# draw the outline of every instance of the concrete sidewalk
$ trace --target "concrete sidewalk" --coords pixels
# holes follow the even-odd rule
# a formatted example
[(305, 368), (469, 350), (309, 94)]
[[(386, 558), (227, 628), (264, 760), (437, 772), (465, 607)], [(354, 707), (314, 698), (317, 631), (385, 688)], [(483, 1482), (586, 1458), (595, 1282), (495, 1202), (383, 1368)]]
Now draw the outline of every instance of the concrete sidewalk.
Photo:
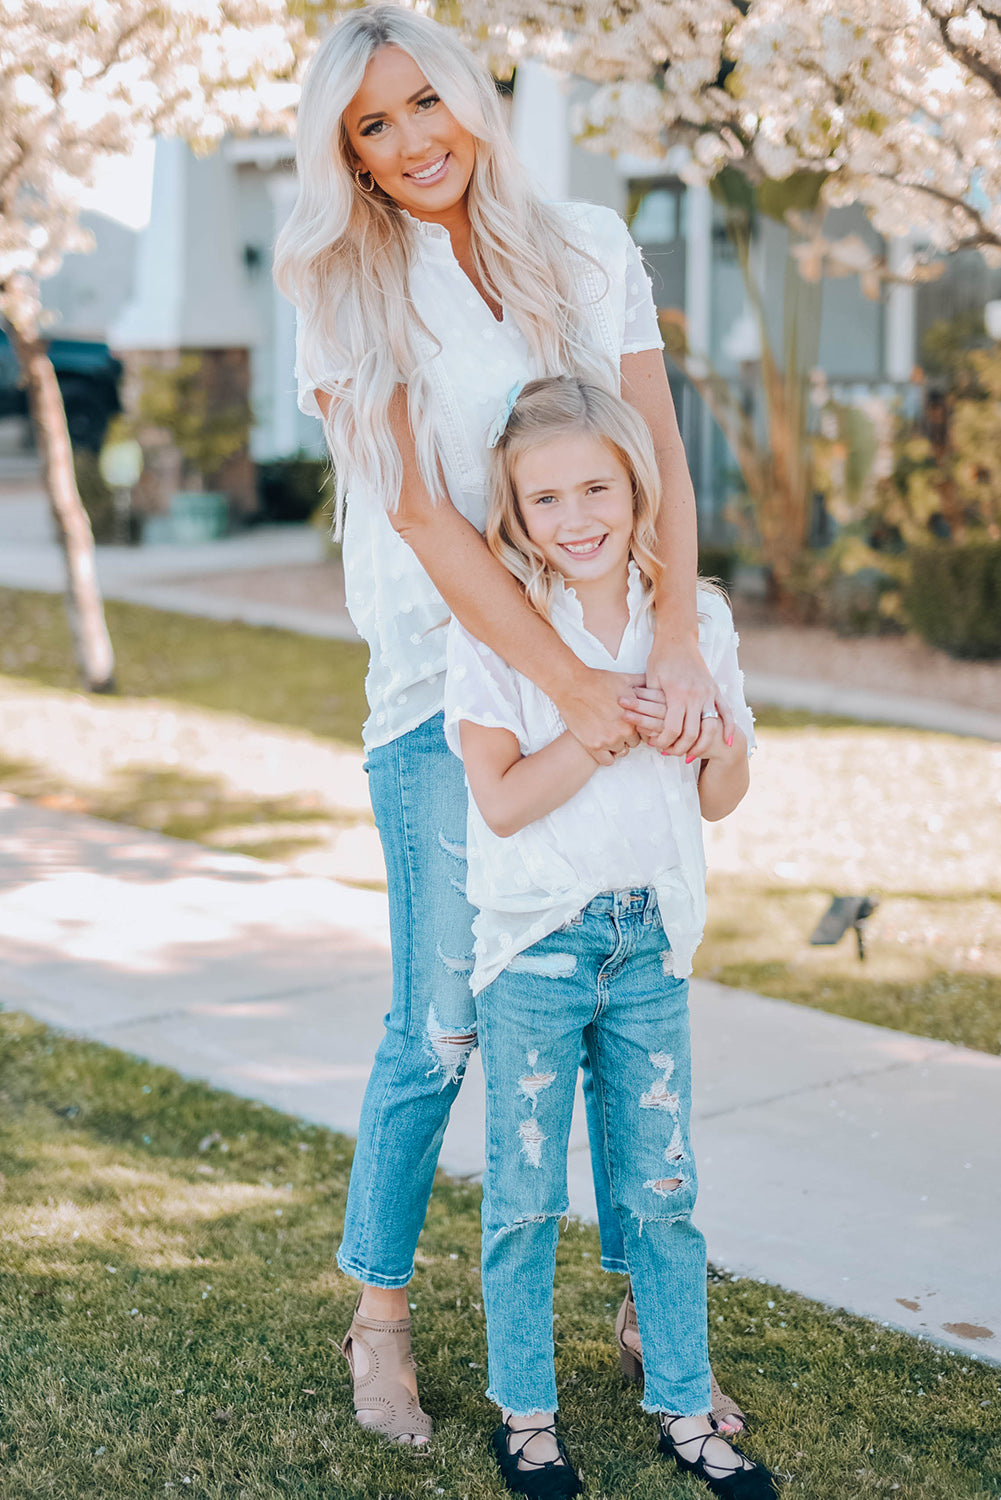
[[(997, 1141), (1001, 1135), (1001, 1058), (905, 1035), (699, 981), (692, 983), (696, 1138), (702, 1186), (698, 1213), (714, 1262), (951, 1345), (966, 1354), (1001, 1361), (1001, 1229)], [(386, 898), (117, 825), (37, 807), (0, 796), (0, 1002), (70, 1031), (97, 1039), (351, 1134), (390, 990)], [(482, 1079), (473, 1066), (446, 1136), (441, 1163), (454, 1174), (476, 1176), (482, 1165)], [(571, 1196), (576, 1213), (594, 1215), (586, 1142), (579, 1113), (571, 1144)]]

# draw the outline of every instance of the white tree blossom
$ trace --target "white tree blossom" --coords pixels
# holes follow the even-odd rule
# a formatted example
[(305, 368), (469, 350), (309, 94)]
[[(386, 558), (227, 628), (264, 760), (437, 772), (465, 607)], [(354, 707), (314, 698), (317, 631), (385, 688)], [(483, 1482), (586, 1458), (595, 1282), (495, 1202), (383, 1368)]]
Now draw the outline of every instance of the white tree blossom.
[(494, 55), (531, 53), (599, 85), (580, 120), (583, 136), (606, 149), (656, 155), (679, 140), (690, 147), (689, 177), (707, 181), (724, 165), (735, 165), (756, 180), (781, 179), (804, 169), (825, 175), (824, 201), (830, 206), (859, 202), (880, 232), (889, 237), (918, 233), (934, 252), (974, 245), (1001, 261), (1001, 0), (752, 0), (568, 0), (465, 0), (466, 22)]
[[(734, 242), (759, 346), (760, 405), (756, 422), (745, 408), (741, 392), (714, 370), (705, 350), (690, 346), (683, 312), (661, 314), (668, 349), (712, 410), (741, 469), (757, 537), (779, 590), (792, 600), (802, 584), (818, 458), (809, 395), (820, 325), (820, 283), (830, 276), (857, 276), (864, 295), (878, 299), (887, 281), (931, 279), (941, 268), (939, 253), (971, 245), (1001, 262), (1001, 0), (769, 0), (513, 0), (463, 0), (466, 24), (494, 59), (532, 55), (596, 85), (575, 122), (581, 139), (598, 149), (664, 159), (667, 148), (683, 145), (681, 176), (712, 184)], [(748, 248), (752, 211), (783, 220), (789, 228), (789, 258), (799, 273), (786, 283), (800, 302), (782, 355), (769, 343), (769, 325)], [(854, 233), (832, 240), (823, 232), (827, 208), (858, 203), (887, 240), (908, 236), (911, 251), (887, 257)]]
[(90, 526), (78, 496), (61, 395), (42, 335), (44, 322), (41, 287), (67, 252), (91, 248), (79, 222), (79, 197), (103, 159), (130, 153), (141, 139), (154, 134), (181, 136), (207, 148), (229, 130), (270, 129), (289, 123), (297, 95), (296, 60), (305, 50), (307, 17), (282, 0), (99, 0), (0, 0), (0, 313), (7, 320), (28, 391), (42, 459), (43, 474), (67, 562), (67, 600), (77, 653), (87, 686), (98, 691), (113, 686), (113, 656), (97, 588)]
[(0, 312), (20, 329), (37, 321), (40, 308), (39, 286), (67, 251), (89, 248), (78, 219), (80, 188), (90, 184), (101, 160), (131, 153), (138, 141), (153, 134), (179, 135), (204, 146), (217, 141), (228, 130), (287, 126), (296, 97), (296, 23), (289, 20), (285, 0), (160, 0), (154, 7), (145, 0), (0, 0)]

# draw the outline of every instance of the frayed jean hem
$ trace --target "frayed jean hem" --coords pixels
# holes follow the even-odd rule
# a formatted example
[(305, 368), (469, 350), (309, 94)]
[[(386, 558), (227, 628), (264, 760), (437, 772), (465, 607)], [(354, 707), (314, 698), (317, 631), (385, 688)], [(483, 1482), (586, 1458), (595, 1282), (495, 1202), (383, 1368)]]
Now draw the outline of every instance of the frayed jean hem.
[(641, 1409), (645, 1412), (657, 1416), (664, 1415), (687, 1418), (704, 1416), (712, 1417), (712, 1407), (693, 1412), (681, 1411), (654, 1403), (648, 1403), (645, 1398), (641, 1403)]
[(535, 1407), (522, 1411), (509, 1407), (495, 1394), (493, 1390), (488, 1388), (486, 1392), (486, 1398), (498, 1407), (501, 1412), (507, 1411), (514, 1418), (526, 1418), (551, 1409), (554, 1413), (558, 1412), (558, 1406), (554, 1403), (553, 1407)]

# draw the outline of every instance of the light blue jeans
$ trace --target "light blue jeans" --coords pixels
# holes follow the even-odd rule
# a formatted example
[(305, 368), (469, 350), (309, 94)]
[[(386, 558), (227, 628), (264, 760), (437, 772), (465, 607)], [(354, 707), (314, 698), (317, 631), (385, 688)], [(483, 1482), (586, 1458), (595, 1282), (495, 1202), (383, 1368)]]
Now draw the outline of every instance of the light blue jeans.
[[(387, 867), (393, 974), (392, 1002), (363, 1101), (338, 1262), (343, 1272), (367, 1284), (390, 1288), (407, 1285), (413, 1274), (416, 1245), (424, 1220), (445, 1127), (475, 1040), (475, 1008), (468, 981), (472, 968), (472, 909), (464, 896), (467, 793), (461, 763), (446, 746), (441, 714), (370, 753), (367, 761), (370, 795)], [(624, 1252), (609, 1194), (602, 1124), (585, 1070), (589, 1130), (605, 1268), (625, 1272)], [(470, 1037), (463, 1045), (447, 1039)]]
[(487, 1155), (482, 1216), (482, 1286), (488, 1333), (490, 1398), (520, 1415), (557, 1409), (553, 1337), (553, 1284), (559, 1219), (567, 1212), (567, 1152), (578, 1060), (583, 1040), (592, 1061), (592, 1102), (604, 1127), (611, 1192), (633, 1285), (644, 1355), (644, 1409), (694, 1416), (710, 1412), (705, 1241), (691, 1220), (698, 1185), (689, 1132), (691, 1070), (686, 980), (670, 975), (670, 950), (659, 919), (655, 892), (640, 890), (599, 895), (568, 925), (522, 952), (478, 997), (478, 1032), (487, 1084)]

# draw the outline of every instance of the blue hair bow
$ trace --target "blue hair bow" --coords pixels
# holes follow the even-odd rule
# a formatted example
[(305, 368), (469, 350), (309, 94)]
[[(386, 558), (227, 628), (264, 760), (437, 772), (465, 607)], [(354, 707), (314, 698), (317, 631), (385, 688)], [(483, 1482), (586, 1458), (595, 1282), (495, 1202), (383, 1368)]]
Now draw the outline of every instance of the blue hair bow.
[(492, 423), (487, 435), (487, 448), (492, 449), (498, 445), (505, 432), (515, 405), (526, 383), (525, 381), (520, 381), (512, 385), (505, 398), (504, 406)]

